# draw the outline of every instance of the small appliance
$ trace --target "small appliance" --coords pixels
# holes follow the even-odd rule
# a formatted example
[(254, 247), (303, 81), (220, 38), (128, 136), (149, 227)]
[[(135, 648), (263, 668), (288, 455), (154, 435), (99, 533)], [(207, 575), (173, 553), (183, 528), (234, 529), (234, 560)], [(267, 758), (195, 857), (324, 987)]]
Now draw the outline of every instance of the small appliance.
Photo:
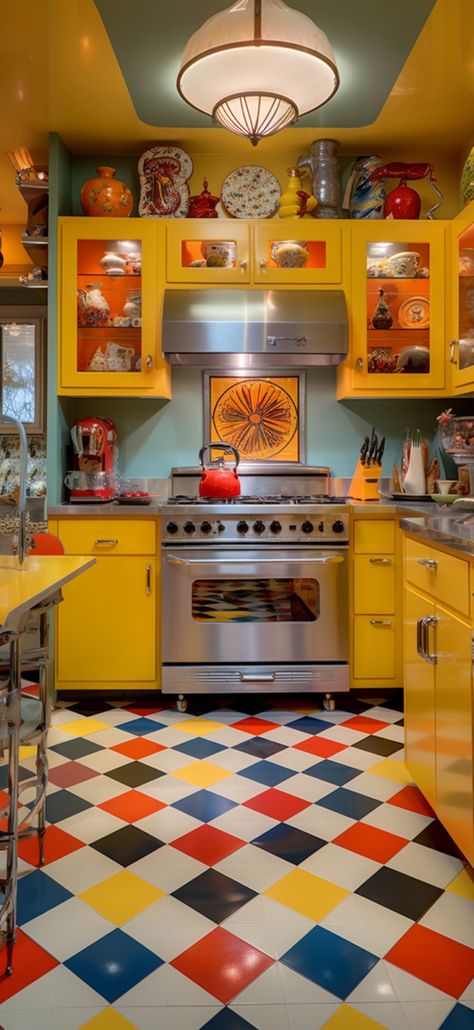
[(71, 429), (71, 436), (74, 448), (74, 462), (76, 474), (68, 474), (66, 480), (72, 501), (110, 501), (115, 496), (118, 477), (118, 450), (117, 446), (118, 436), (114, 423), (108, 418), (89, 417), (79, 419)]
[[(237, 473), (237, 468), (239, 464), (239, 452), (235, 447), (229, 444), (217, 443), (210, 443), (202, 447), (199, 453), (199, 458), (202, 469), (202, 474), (199, 486), (199, 493), (201, 497), (217, 499), (226, 499), (239, 496), (241, 492), (240, 482)], [(212, 452), (212, 450), (219, 450), (232, 453), (235, 460), (234, 469), (226, 468), (223, 455), (209, 465), (204, 465), (204, 455), (207, 451)]]

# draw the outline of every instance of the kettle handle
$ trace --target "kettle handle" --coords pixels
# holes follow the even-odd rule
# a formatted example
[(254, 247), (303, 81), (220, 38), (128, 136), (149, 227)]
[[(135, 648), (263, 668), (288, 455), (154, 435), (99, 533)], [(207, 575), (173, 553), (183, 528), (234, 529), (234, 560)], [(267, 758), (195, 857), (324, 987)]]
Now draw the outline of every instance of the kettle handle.
[(239, 464), (240, 458), (239, 452), (233, 445), (219, 442), (215, 443), (210, 442), (202, 447), (199, 452), (199, 460), (202, 468), (204, 469), (204, 463), (203, 458), (206, 451), (212, 449), (218, 449), (225, 452), (230, 451), (233, 453), (235, 461), (235, 466), (234, 471), (236, 471)]

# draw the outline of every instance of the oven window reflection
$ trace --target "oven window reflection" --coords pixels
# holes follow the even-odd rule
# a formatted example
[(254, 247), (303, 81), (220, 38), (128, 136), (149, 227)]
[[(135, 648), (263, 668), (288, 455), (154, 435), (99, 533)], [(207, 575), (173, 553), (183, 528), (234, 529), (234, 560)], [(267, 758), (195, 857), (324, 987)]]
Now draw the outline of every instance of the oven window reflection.
[(202, 622), (216, 622), (220, 623), (237, 622), (268, 623), (279, 622), (294, 623), (315, 622), (320, 616), (320, 594), (318, 580), (306, 578), (255, 578), (249, 579), (235, 578), (223, 579), (196, 579), (192, 585), (192, 615), (194, 620)]

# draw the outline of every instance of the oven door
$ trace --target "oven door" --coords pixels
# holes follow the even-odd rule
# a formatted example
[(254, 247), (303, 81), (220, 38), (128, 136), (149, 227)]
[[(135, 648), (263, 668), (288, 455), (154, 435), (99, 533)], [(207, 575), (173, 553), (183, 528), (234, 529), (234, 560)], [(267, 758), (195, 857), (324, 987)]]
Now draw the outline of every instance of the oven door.
[(283, 550), (276, 547), (249, 548), (226, 548), (181, 547), (163, 551), (162, 657), (164, 663), (194, 664), (265, 663), (326, 663), (347, 662), (347, 550), (296, 548)]

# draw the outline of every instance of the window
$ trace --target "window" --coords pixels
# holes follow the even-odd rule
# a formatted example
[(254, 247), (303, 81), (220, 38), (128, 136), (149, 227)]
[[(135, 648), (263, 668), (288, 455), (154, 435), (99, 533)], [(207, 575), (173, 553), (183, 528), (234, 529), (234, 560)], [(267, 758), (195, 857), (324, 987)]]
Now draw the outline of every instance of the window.
[(44, 432), (45, 342), (45, 317), (38, 317), (38, 309), (35, 309), (34, 317), (30, 317), (28, 308), (14, 309), (0, 308), (0, 430), (9, 431), (7, 424), (2, 424), (2, 414), (15, 417), (24, 423), (27, 432)]

